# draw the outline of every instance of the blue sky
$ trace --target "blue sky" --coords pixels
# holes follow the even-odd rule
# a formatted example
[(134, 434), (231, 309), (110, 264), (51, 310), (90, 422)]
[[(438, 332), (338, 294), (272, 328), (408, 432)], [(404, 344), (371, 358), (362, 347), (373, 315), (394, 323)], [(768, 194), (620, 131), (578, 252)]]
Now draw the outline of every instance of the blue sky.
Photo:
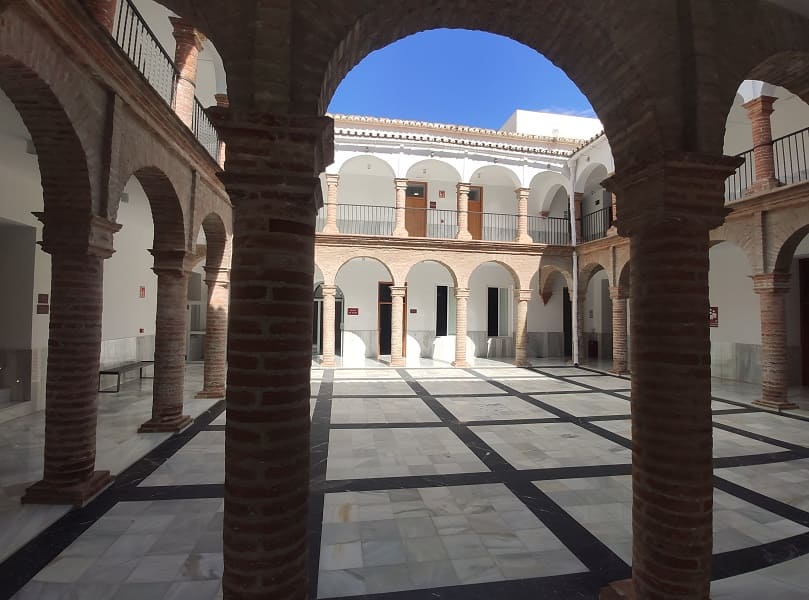
[(341, 83), (329, 108), (329, 112), (458, 124), (498, 129), (516, 109), (542, 110), (587, 116), (595, 116), (588, 101), (568, 77), (540, 54), (529, 48), (505, 37), (474, 31), (440, 29), (417, 34), (401, 40), (366, 57)]

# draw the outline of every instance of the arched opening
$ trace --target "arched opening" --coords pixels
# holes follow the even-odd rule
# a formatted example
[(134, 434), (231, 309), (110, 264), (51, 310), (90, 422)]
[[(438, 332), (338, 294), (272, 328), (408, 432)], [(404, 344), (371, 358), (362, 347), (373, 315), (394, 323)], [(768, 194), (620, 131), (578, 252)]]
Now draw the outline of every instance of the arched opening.
[(395, 202), (394, 171), (390, 164), (378, 157), (370, 155), (360, 155), (348, 159), (339, 168), (339, 177), (337, 199), (338, 208), (337, 217), (338, 230), (342, 233), (368, 235), (391, 235), (394, 229), (395, 219)]
[(487, 262), (478, 266), (472, 273), (469, 279), (469, 293), (467, 325), (468, 341), (467, 345), (468, 355), (479, 358), (508, 359), (515, 356), (514, 336), (515, 322), (515, 290), (519, 289), (519, 279), (511, 268), (501, 262)]
[(480, 167), (470, 177), (471, 188), (469, 195), (468, 209), (469, 213), (468, 226), (473, 239), (492, 241), (512, 242), (517, 238), (517, 198), (514, 191), (521, 186), (519, 178), (513, 170), (499, 165)]
[(530, 356), (546, 358), (569, 358), (572, 354), (572, 306), (568, 281), (561, 271), (552, 267), (543, 267), (532, 277), (531, 290), (536, 290), (529, 303), (528, 318), (528, 339)]
[(598, 163), (590, 163), (580, 174), (576, 184), (577, 202), (580, 202), (581, 224), (581, 241), (587, 242), (603, 238), (612, 222), (612, 194), (603, 187), (602, 182), (609, 176), (605, 165)]
[[(392, 301), (391, 288), (394, 282), (390, 269), (379, 260), (369, 257), (357, 257), (349, 260), (340, 267), (335, 278), (335, 285), (344, 292), (346, 311), (343, 328), (342, 347), (342, 366), (364, 366), (367, 359), (389, 361), (394, 330), (392, 319)], [(406, 323), (402, 323), (401, 335), (406, 339)]]
[(457, 234), (456, 196), (457, 187), (462, 178), (456, 166), (446, 160), (426, 159), (414, 163), (406, 170), (407, 187), (405, 193), (405, 226), (409, 236), (453, 239)]
[(408, 307), (407, 321), (406, 352), (409, 365), (418, 365), (421, 358), (450, 363), (454, 360), (456, 327), (456, 278), (452, 270), (444, 264), (434, 261), (422, 261), (412, 266), (406, 278)]
[(607, 361), (612, 360), (612, 302), (610, 296), (610, 283), (606, 269), (598, 264), (591, 264), (584, 267), (580, 276), (579, 333), (579, 363), (595, 366), (607, 366)]
[(790, 399), (804, 409), (809, 400), (806, 388), (809, 387), (809, 224), (803, 226), (790, 236), (781, 249), (776, 264), (776, 272), (789, 273), (789, 291), (786, 297), (786, 316), (785, 321), (787, 336), (786, 340), (788, 361), (787, 368), (787, 383), (789, 387), (801, 386), (805, 389), (798, 391), (792, 391)]
[[(314, 287), (313, 298), (314, 305), (313, 314), (312, 349), (313, 356), (322, 356), (324, 345), (324, 299), (322, 278)], [(345, 297), (341, 289), (337, 285), (335, 295), (335, 310), (334, 327), (332, 335), (334, 336), (334, 351), (336, 357), (343, 357), (343, 352), (342, 333), (345, 310)]]

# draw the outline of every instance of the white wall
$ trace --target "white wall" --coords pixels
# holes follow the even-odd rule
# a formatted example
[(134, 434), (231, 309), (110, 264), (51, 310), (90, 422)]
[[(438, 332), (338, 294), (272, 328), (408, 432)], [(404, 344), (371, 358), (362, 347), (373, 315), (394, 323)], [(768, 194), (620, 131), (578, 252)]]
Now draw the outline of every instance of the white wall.
[(599, 119), (593, 118), (534, 111), (516, 110), (500, 130), (536, 135), (554, 137), (561, 137), (586, 140), (603, 131), (603, 127)]
[[(454, 359), (455, 336), (453, 331), (447, 330), (447, 336), (436, 337), (436, 328), (437, 286), (448, 286), (448, 294), (454, 294), (454, 283), (450, 272), (440, 264), (433, 262), (423, 262), (414, 266), (407, 277), (407, 298), (408, 304), (406, 353), (408, 357), (419, 357), (432, 358), (449, 362)], [(414, 315), (413, 310), (417, 311)]]
[[(486, 332), (488, 327), (488, 287), (509, 288), (513, 291), (515, 287), (514, 277), (502, 266), (495, 263), (487, 263), (477, 268), (470, 278), (469, 285), (470, 294), (467, 307), (467, 328), (469, 332)], [(513, 331), (509, 330), (508, 335), (512, 335)]]
[[(392, 278), (386, 268), (379, 262), (370, 258), (352, 260), (342, 267), (336, 276), (336, 284), (344, 293), (346, 312), (344, 317), (343, 340), (343, 355), (344, 361), (358, 360), (364, 357), (377, 357), (378, 341), (378, 281), (390, 282)], [(360, 313), (356, 316), (347, 315), (347, 308), (358, 308)]]
[[(776, 87), (774, 93), (778, 99), (774, 105), (774, 112), (771, 117), (773, 136), (776, 139), (802, 129), (809, 127), (809, 105), (785, 88)], [(728, 155), (735, 155), (751, 149), (753, 145), (751, 124), (746, 110), (742, 105), (744, 101), (741, 95), (737, 95), (729, 112), (726, 127), (724, 153)]]

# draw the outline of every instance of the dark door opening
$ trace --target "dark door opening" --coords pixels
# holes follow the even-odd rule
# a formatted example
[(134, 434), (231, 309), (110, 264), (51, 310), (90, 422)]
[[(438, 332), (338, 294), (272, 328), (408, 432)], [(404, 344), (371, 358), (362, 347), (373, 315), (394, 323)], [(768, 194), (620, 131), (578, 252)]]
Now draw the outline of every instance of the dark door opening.
[(378, 355), (391, 355), (392, 326), (392, 300), (391, 289), (392, 283), (379, 282), (378, 287)]
[(572, 356), (573, 343), (572, 332), (572, 303), (568, 288), (564, 288), (563, 299), (563, 334), (564, 356), (568, 357)]
[(801, 341), (801, 354), (802, 386), (809, 386), (809, 259), (800, 259), (799, 264), (800, 313)]

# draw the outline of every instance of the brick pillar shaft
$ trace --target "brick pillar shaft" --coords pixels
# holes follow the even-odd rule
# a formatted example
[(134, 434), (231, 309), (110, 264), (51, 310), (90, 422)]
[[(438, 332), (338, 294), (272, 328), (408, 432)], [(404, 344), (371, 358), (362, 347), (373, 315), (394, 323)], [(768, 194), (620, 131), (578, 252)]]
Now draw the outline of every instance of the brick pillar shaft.
[(632, 446), (633, 530), (632, 585), (635, 599), (708, 600), (710, 591), (713, 536), (712, 525), (713, 483), (709, 304), (709, 232), (722, 224), (727, 211), (724, 206), (724, 182), (741, 161), (737, 158), (684, 154), (613, 176), (606, 185), (621, 197), (620, 234), (630, 238), (631, 283)]
[(457, 186), (457, 218), (458, 228), (457, 239), (462, 240), (471, 240), (472, 236), (469, 230), (468, 223), (468, 201), (471, 185), (467, 183), (459, 183)]
[(794, 409), (798, 406), (788, 401), (788, 365), (786, 315), (786, 296), (789, 290), (790, 273), (772, 273), (753, 276), (755, 292), (759, 295), (760, 305), (762, 346), (761, 351), (761, 374), (762, 398), (754, 403), (770, 409)]
[(408, 179), (395, 179), (395, 224), (393, 234), (394, 237), (408, 237), (409, 233), (406, 228), (406, 194)]
[(530, 193), (530, 189), (526, 188), (519, 188), (516, 190), (518, 205), (518, 214), (517, 229), (515, 241), (519, 243), (532, 243), (533, 240), (528, 233), (528, 200)]
[(336, 234), (340, 232), (337, 224), (339, 175), (333, 174), (326, 174), (327, 188), (327, 196), (325, 205), (326, 211), (326, 218), (323, 233), (330, 234)]
[(571, 217), (574, 219), (574, 223), (576, 234), (576, 240), (577, 244), (581, 244), (583, 242), (582, 235), (582, 203), (584, 194), (577, 191), (574, 195), (574, 215)]
[(576, 322), (577, 320), (577, 332), (576, 341), (578, 349), (579, 363), (582, 364), (586, 363), (588, 358), (588, 352), (585, 344), (584, 329), (585, 318), (584, 314), (585, 310), (586, 290), (587, 286), (580, 283), (578, 297), (576, 301), (577, 305)]
[[(45, 223), (42, 248), (51, 255), (51, 282), (45, 422), (44, 474), (42, 480), (27, 489), (22, 499), (22, 503), (68, 504), (82, 506), (113, 482), (108, 471), (95, 471), (97, 411), (103, 301), (103, 260), (112, 254), (112, 236), (120, 227), (98, 218), (92, 218), (87, 231), (87, 223), (70, 223), (70, 215), (50, 215), (46, 213), (36, 215)], [(99, 239), (99, 232), (106, 238), (105, 247), (94, 246), (93, 238)]]
[(175, 63), (179, 72), (176, 83), (174, 106), (175, 112), (186, 125), (192, 127), (195, 104), (195, 96), (198, 55), (202, 48), (204, 37), (193, 26), (190, 22), (178, 17), (170, 17), (174, 27), (173, 33), (176, 41)]
[(152, 418), (140, 427), (139, 432), (175, 432), (181, 430), (191, 422), (191, 418), (183, 414), (184, 375), (186, 350), (188, 273), (183, 264), (186, 254), (182, 251), (168, 251), (152, 250), (156, 262), (153, 268), (158, 277), (155, 337)]
[(612, 325), (613, 347), (613, 365), (612, 372), (618, 374), (624, 374), (628, 373), (627, 349), (627, 296), (625, 292), (616, 287), (610, 288), (610, 296), (612, 300)]
[(229, 279), (228, 272), (206, 267), (206, 283), (208, 287), (208, 302), (206, 314), (205, 356), (204, 365), (204, 383), (203, 390), (197, 394), (197, 398), (220, 398), (225, 396), (228, 310), (229, 306)]
[(93, 15), (98, 21), (107, 31), (112, 32), (113, 30), (117, 4), (117, 0), (84, 0), (85, 4)]
[(530, 361), (528, 360), (527, 345), (528, 341), (527, 324), (528, 304), (531, 298), (531, 290), (517, 290), (518, 301), (517, 305), (515, 331), (515, 366), (530, 366)]
[(321, 365), (324, 367), (335, 367), (335, 334), (336, 286), (322, 286), (323, 300), (323, 319), (322, 328), (323, 334), (322, 345), (322, 360)]
[(396, 367), (403, 367), (405, 364), (403, 353), (403, 338), (404, 304), (406, 293), (406, 287), (391, 286), (392, 302), (392, 315), (391, 362), (391, 366)]
[(751, 121), (753, 140), (755, 168), (754, 167), (755, 180), (751, 191), (763, 191), (774, 188), (779, 184), (775, 176), (774, 152), (772, 142), (772, 133), (771, 116), (774, 111), (773, 105), (778, 98), (767, 96), (761, 96), (743, 105)]
[(469, 288), (455, 288), (456, 298), (456, 334), (455, 357), (454, 366), (464, 369), (467, 365), (467, 303), (469, 295)]
[(226, 431), (223, 588), (225, 600), (297, 600), (307, 597), (307, 526), (309, 487), (309, 411), (316, 199), (320, 186), (318, 175), (333, 159), (333, 122), (326, 118), (241, 111), (231, 109), (211, 108), (212, 119), (228, 145), (229, 169), (221, 176), (234, 206), (233, 255), (232, 259)]

